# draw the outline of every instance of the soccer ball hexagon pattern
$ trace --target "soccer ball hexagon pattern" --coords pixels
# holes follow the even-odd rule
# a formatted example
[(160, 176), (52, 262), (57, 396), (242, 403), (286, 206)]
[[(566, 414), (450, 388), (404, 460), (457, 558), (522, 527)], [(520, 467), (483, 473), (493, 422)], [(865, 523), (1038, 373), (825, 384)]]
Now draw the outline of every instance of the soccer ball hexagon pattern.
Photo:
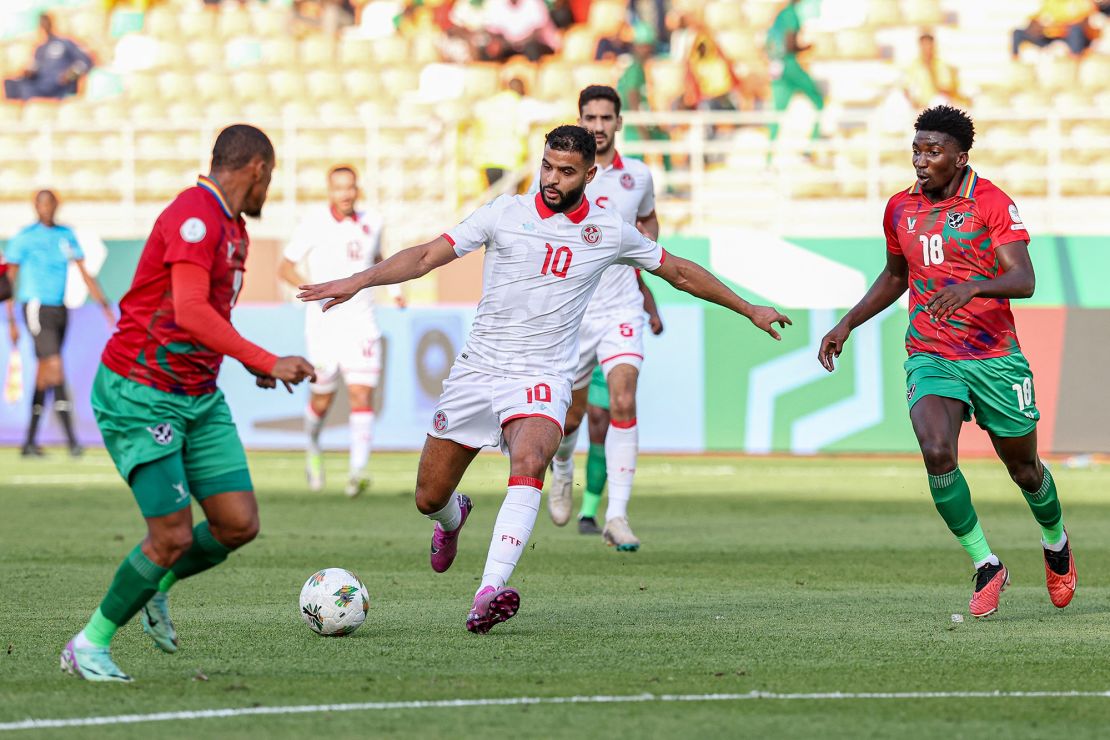
[(365, 620), (369, 607), (369, 597), (366, 587), (356, 575), (342, 568), (326, 568), (311, 575), (303, 586), (300, 595), (300, 615), (311, 630), (323, 636), (344, 636), (353, 633)]

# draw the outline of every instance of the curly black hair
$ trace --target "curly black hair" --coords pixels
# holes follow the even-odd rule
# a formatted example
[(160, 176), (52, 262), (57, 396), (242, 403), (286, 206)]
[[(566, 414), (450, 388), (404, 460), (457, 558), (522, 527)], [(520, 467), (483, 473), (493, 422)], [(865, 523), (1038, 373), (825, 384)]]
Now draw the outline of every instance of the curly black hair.
[(948, 105), (938, 105), (921, 111), (915, 123), (915, 131), (927, 131), (943, 133), (952, 137), (958, 144), (962, 151), (971, 151), (974, 139), (974, 122), (964, 111)]
[(587, 165), (592, 165), (596, 156), (596, 142), (594, 136), (585, 129), (576, 125), (561, 125), (549, 132), (545, 137), (546, 145), (555, 151), (570, 152), (579, 152)]

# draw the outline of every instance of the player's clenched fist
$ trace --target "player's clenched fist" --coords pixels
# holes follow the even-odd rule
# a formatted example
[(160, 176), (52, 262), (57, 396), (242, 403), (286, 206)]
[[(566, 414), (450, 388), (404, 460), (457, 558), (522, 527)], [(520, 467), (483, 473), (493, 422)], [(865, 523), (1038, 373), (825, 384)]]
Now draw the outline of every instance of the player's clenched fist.
[(835, 358), (839, 357), (850, 334), (850, 330), (844, 322), (840, 322), (822, 338), (819, 347), (818, 358), (820, 363), (827, 371), (832, 372), (835, 367)]
[(349, 300), (364, 287), (358, 274), (346, 278), (315, 284), (298, 286), (303, 291), (296, 296), (303, 302), (307, 302), (330, 299), (323, 307), (324, 311)]
[(776, 340), (781, 340), (780, 334), (775, 330), (774, 325), (778, 324), (781, 329), (788, 325), (792, 325), (792, 321), (785, 315), (781, 313), (775, 308), (768, 306), (753, 306), (749, 317), (752, 323), (759, 328), (767, 333)]

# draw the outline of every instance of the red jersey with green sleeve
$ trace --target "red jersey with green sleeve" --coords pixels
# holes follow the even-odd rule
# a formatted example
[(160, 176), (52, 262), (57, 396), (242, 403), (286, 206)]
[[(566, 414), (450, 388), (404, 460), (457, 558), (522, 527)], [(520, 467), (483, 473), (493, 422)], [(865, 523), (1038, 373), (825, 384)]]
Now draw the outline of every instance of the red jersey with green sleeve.
[(1010, 355), (1020, 349), (1009, 299), (975, 298), (947, 319), (938, 321), (927, 312), (926, 305), (936, 291), (954, 283), (992, 279), (1001, 272), (996, 249), (1005, 244), (1031, 239), (1012, 200), (1001, 190), (966, 167), (957, 195), (938, 203), (929, 202), (918, 184), (893, 196), (889, 201), (884, 216), (884, 227), (888, 251), (905, 256), (909, 266), (909, 326), (906, 336), (907, 354), (926, 353), (952, 360), (981, 359)]
[(196, 186), (182, 192), (159, 216), (143, 249), (131, 287), (120, 303), (121, 318), (102, 355), (102, 362), (111, 370), (127, 378), (162, 391), (178, 394), (195, 395), (214, 392), (223, 355), (207, 348), (176, 324), (170, 268), (177, 263), (192, 263), (205, 269), (210, 275), (209, 304), (223, 319), (228, 320), (242, 286), (249, 241), (242, 218), (233, 216), (217, 183), (202, 175)]

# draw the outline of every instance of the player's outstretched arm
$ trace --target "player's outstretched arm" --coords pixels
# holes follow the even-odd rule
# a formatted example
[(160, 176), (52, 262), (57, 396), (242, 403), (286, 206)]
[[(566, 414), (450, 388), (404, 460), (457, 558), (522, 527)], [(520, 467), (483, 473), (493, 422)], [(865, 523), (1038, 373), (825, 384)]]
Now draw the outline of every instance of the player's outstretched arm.
[(299, 286), (302, 291), (296, 297), (305, 302), (327, 300), (323, 307), (325, 311), (348, 300), (361, 290), (371, 287), (401, 283), (421, 277), (432, 270), (447, 264), (458, 257), (452, 244), (443, 235), (432, 241), (403, 250), (383, 261), (363, 271), (342, 279), (316, 284)]
[(773, 307), (751, 304), (736, 294), (704, 268), (691, 261), (668, 254), (667, 259), (653, 274), (665, 280), (678, 289), (702, 299), (720, 305), (746, 317), (755, 325), (776, 340), (782, 340), (780, 335), (773, 326), (777, 324), (782, 328), (792, 323), (790, 319)]
[[(212, 351), (237, 359), (257, 377), (263, 376), (295, 385), (305, 379), (315, 380), (314, 368), (302, 357), (277, 357), (242, 337), (230, 322), (215, 310), (209, 302), (210, 272), (205, 268), (191, 262), (175, 262), (171, 268), (171, 282), (174, 305), (174, 322), (198, 343)], [(274, 387), (275, 383), (267, 385), (259, 383), (263, 387)]]
[(831, 373), (835, 367), (835, 358), (839, 357), (852, 330), (861, 325), (894, 303), (908, 289), (908, 264), (903, 254), (887, 251), (887, 265), (864, 296), (822, 340), (819, 346), (818, 359), (824, 368)]

